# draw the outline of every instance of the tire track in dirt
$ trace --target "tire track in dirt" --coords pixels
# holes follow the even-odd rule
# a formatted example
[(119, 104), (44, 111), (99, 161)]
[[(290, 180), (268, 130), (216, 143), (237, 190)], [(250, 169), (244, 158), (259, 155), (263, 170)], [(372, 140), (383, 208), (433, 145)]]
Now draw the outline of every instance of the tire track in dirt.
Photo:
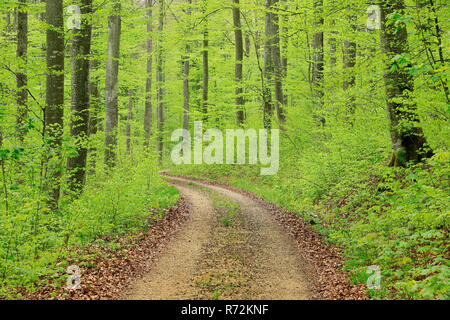
[[(213, 297), (204, 295), (204, 290), (199, 283), (198, 279), (206, 274), (222, 274), (229, 273), (240, 276), (239, 283), (244, 283), (245, 290), (229, 288), (226, 297), (216, 297), (227, 299), (274, 299), (293, 300), (314, 299), (314, 271), (310, 264), (302, 257), (302, 253), (266, 209), (254, 200), (236, 192), (219, 187), (191, 181), (187, 178), (169, 178), (180, 192), (192, 203), (192, 218), (155, 263), (150, 272), (141, 279), (136, 281), (124, 295), (124, 299), (209, 299)], [(237, 240), (235, 236), (228, 246), (238, 247), (219, 250), (238, 252), (242, 261), (235, 263), (226, 253), (214, 254), (214, 250), (221, 244), (217, 237), (224, 232), (218, 223), (218, 212), (214, 207), (210, 196), (193, 186), (186, 184), (193, 184), (212, 191), (239, 205), (243, 223), (230, 231), (240, 235)]]

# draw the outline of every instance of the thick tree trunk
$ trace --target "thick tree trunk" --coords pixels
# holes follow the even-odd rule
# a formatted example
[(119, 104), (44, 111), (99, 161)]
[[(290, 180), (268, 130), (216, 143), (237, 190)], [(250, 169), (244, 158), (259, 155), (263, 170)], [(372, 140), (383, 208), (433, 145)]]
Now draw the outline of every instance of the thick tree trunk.
[(70, 173), (69, 182), (69, 188), (74, 192), (81, 193), (84, 187), (86, 179), (87, 153), (86, 141), (88, 137), (90, 99), (89, 92), (89, 60), (91, 43), (92, 25), (88, 17), (92, 12), (92, 0), (81, 0), (81, 12), (84, 17), (79, 30), (73, 29), (74, 36), (71, 49), (72, 59), (71, 63), (72, 79), (72, 92), (71, 109), (72, 113), (71, 132), (71, 136), (75, 139), (77, 150), (77, 155), (68, 158), (67, 168)]
[(272, 96), (270, 84), (272, 81), (273, 71), (274, 73), (272, 54), (272, 44), (273, 40), (272, 33), (272, 15), (270, 11), (271, 10), (272, 0), (265, 0), (265, 30), (264, 53), (264, 86), (263, 97), (264, 107), (263, 105), (264, 113), (264, 127), (271, 130), (272, 124), (273, 109)]
[(19, 130), (19, 139), (23, 141), (25, 133), (24, 127), (27, 114), (27, 101), (28, 97), (27, 84), (28, 81), (26, 72), (27, 66), (28, 32), (28, 9), (26, 5), (26, 0), (19, 0), (18, 15), (17, 38), (17, 51), (16, 56), (20, 64), (20, 71), (16, 74), (17, 92), (18, 113), (17, 118), (17, 126)]
[(108, 42), (106, 70), (105, 93), (105, 160), (106, 169), (110, 169), (115, 166), (116, 158), (118, 119), (118, 80), (119, 62), (120, 46), (121, 20), (120, 13), (121, 9), (120, 0), (115, 0), (113, 4), (113, 9), (114, 11), (108, 19)]
[(239, 0), (233, 0), (233, 18), (235, 38), (235, 49), (236, 53), (235, 62), (235, 78), (236, 88), (235, 92), (237, 112), (236, 113), (236, 119), (238, 126), (242, 126), (244, 122), (245, 118), (244, 106), (245, 104), (243, 94), (243, 58), (244, 54), (243, 43), (243, 37), (240, 16), (240, 5)]
[(60, 149), (62, 142), (64, 95), (64, 41), (63, 18), (63, 0), (47, 0), (46, 7), (46, 22), (49, 27), (46, 32), (46, 43), (47, 47), (46, 56), (47, 73), (46, 82), (45, 132), (49, 140), (49, 152), (46, 160), (50, 162), (48, 166), (47, 179), (45, 188), (48, 194), (50, 207), (56, 208), (58, 204), (60, 193), (60, 186), (62, 158)]
[[(286, 118), (284, 112), (284, 103), (285, 101), (283, 89), (283, 64), (281, 55), (280, 40), (280, 31), (279, 24), (280, 22), (278, 13), (273, 13), (272, 24), (272, 35), (273, 39), (272, 46), (272, 53), (274, 69), (274, 80), (275, 96), (276, 102), (275, 102), (277, 114), (278, 121), (281, 123), (285, 122)], [(272, 0), (272, 4), (275, 5), (280, 1), (278, 0)], [(275, 7), (274, 10), (278, 10)]]
[[(323, 89), (324, 79), (324, 56), (323, 43), (324, 45), (323, 28), (324, 21), (323, 14), (323, 0), (314, 0), (314, 27), (319, 30), (314, 33), (312, 46), (313, 50), (313, 69), (312, 82), (314, 98), (314, 103), (317, 110), (321, 110), (323, 107), (323, 101), (324, 93)], [(317, 120), (324, 124), (325, 124), (325, 119), (321, 116), (316, 116)]]
[(414, 90), (414, 83), (412, 77), (405, 68), (397, 65), (393, 58), (404, 53), (408, 53), (409, 49), (407, 39), (407, 31), (405, 25), (397, 25), (387, 23), (386, 17), (396, 12), (404, 13), (404, 0), (385, 0), (381, 2), (382, 12), (382, 20), (381, 43), (382, 50), (385, 55), (385, 72), (384, 77), (387, 102), (387, 109), (390, 120), (390, 127), (391, 137), (394, 153), (390, 165), (393, 166), (405, 166), (409, 161), (416, 162), (420, 161), (424, 158), (432, 156), (432, 152), (428, 145), (421, 127), (416, 110), (416, 105), (412, 99), (412, 94)]
[(164, 92), (164, 82), (165, 78), (164, 73), (164, 66), (163, 37), (164, 23), (165, 11), (164, 0), (159, 0), (159, 9), (158, 42), (157, 65), (157, 92), (158, 108), (157, 112), (158, 128), (158, 136), (157, 147), (159, 163), (162, 164), (163, 156), (163, 142), (165, 115)]
[(147, 71), (146, 88), (145, 103), (144, 126), (144, 147), (148, 148), (150, 144), (150, 140), (152, 127), (152, 100), (153, 64), (153, 24), (152, 20), (154, 0), (146, 0), (147, 18)]
[[(207, 121), (208, 117), (208, 107), (209, 85), (209, 40), (208, 19), (209, 18), (205, 17), (203, 35), (203, 48), (202, 52), (203, 66), (203, 72), (202, 79), (203, 77), (202, 92), (202, 105), (203, 121)], [(207, 9), (207, 0), (203, 0), (203, 13), (206, 17)]]

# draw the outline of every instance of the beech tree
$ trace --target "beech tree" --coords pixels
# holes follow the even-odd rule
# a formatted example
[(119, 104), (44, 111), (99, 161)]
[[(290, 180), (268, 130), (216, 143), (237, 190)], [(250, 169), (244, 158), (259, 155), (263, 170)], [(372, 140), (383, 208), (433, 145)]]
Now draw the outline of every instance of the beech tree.
[(63, 124), (64, 104), (64, 59), (65, 45), (64, 43), (63, 0), (47, 0), (46, 5), (46, 22), (48, 26), (46, 33), (46, 62), (47, 66), (46, 87), (45, 112), (44, 129), (49, 141), (48, 146), (49, 150), (47, 157), (46, 162), (50, 162), (47, 171), (47, 178), (45, 188), (48, 194), (48, 202), (51, 207), (57, 207), (60, 195), (61, 163), (61, 151)]
[[(316, 29), (313, 36), (312, 49), (313, 47), (313, 62), (312, 83), (314, 99), (314, 103), (316, 107), (316, 112), (318, 110), (322, 110), (324, 101), (323, 100), (324, 93), (323, 89), (324, 73), (324, 39), (323, 26), (324, 22), (323, 13), (323, 0), (313, 0), (314, 13), (314, 20), (313, 24)], [(325, 123), (325, 119), (321, 116), (319, 116), (318, 119), (323, 125)]]
[(144, 130), (145, 134), (144, 139), (144, 146), (148, 148), (150, 144), (150, 140), (152, 125), (152, 97), (153, 67), (153, 23), (152, 19), (153, 13), (154, 0), (146, 0), (145, 5), (146, 3), (147, 33), (146, 51), (147, 55), (146, 68), (147, 75), (146, 79), (145, 98)]
[(164, 30), (165, 9), (165, 5), (164, 0), (159, 0), (159, 7), (158, 30), (158, 36), (157, 59), (156, 75), (157, 79), (157, 97), (158, 103), (157, 114), (158, 128), (157, 147), (158, 157), (161, 165), (163, 158), (163, 152), (164, 142), (163, 142), (165, 115), (164, 88), (164, 83), (165, 79), (164, 72), (164, 56), (163, 39), (162, 34)]
[(272, 79), (274, 68), (273, 69), (272, 46), (273, 41), (272, 26), (272, 14), (271, 12), (272, 0), (265, 0), (265, 29), (264, 52), (264, 79), (265, 81), (262, 96), (263, 94), (263, 104), (264, 102), (263, 110), (264, 126), (266, 129), (270, 129), (272, 125), (273, 108), (272, 99), (272, 94), (270, 84)]
[(242, 126), (245, 119), (245, 114), (244, 107), (245, 103), (243, 93), (243, 63), (244, 55), (243, 40), (243, 36), (241, 24), (240, 9), (240, 5), (239, 0), (233, 0), (233, 19), (235, 39), (235, 80), (236, 84), (235, 95), (236, 96), (235, 101), (237, 109), (236, 116), (237, 125)]
[(417, 112), (417, 106), (412, 97), (414, 90), (414, 83), (412, 75), (408, 72), (407, 67), (410, 64), (406, 61), (400, 61), (404, 55), (409, 53), (406, 24), (398, 20), (394, 23), (393, 19), (397, 18), (404, 13), (405, 5), (403, 0), (383, 0), (381, 7), (382, 28), (381, 37), (381, 44), (382, 50), (385, 55), (385, 71), (384, 76), (387, 105), (387, 109), (390, 121), (390, 129), (392, 144), (394, 152), (389, 166), (404, 166), (410, 161), (417, 162), (433, 154), (424, 135)]
[(202, 5), (202, 10), (204, 15), (203, 32), (203, 38), (202, 59), (203, 63), (202, 80), (202, 105), (203, 121), (207, 121), (208, 117), (208, 106), (209, 84), (209, 38), (208, 23), (207, 8), (208, 0), (203, 0)]
[[(20, 65), (20, 71), (16, 73), (17, 93), (18, 112), (17, 119), (17, 125), (19, 129), (19, 138), (23, 141), (25, 132), (24, 127), (27, 114), (28, 89), (27, 88), (28, 79), (27, 74), (27, 62), (28, 40), (28, 10), (26, 0), (20, 0), (19, 3), (17, 17), (17, 50), (16, 55)], [(8, 21), (6, 25), (10, 25)]]
[(67, 169), (70, 173), (69, 182), (69, 186), (72, 191), (78, 193), (83, 190), (86, 180), (87, 153), (88, 153), (87, 143), (89, 124), (90, 97), (89, 92), (89, 60), (91, 45), (91, 41), (92, 27), (89, 16), (92, 12), (92, 0), (80, 0), (81, 7), (82, 21), (80, 25), (80, 29), (73, 29), (74, 35), (71, 48), (72, 62), (71, 60), (72, 82), (71, 109), (72, 113), (71, 132), (71, 136), (75, 139), (76, 147), (76, 155), (68, 157)]
[(111, 168), (115, 166), (116, 158), (118, 119), (118, 81), (119, 61), (120, 47), (121, 25), (121, 16), (120, 18), (121, 5), (120, 0), (115, 0), (112, 4), (112, 11), (108, 19), (108, 43), (105, 85), (105, 148), (105, 163), (108, 168)]

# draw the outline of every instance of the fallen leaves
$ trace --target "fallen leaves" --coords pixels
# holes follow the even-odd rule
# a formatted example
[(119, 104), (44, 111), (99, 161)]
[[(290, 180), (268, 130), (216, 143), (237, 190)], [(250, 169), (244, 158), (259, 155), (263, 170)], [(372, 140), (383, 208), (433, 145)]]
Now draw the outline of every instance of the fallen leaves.
[(38, 288), (34, 293), (23, 293), (24, 299), (35, 300), (93, 300), (120, 299), (122, 294), (132, 281), (148, 272), (156, 258), (166, 247), (170, 241), (188, 219), (191, 210), (190, 205), (185, 198), (181, 197), (176, 206), (165, 210), (164, 214), (161, 218), (150, 221), (148, 232), (144, 234), (125, 235), (112, 241), (116, 245), (104, 246), (92, 245), (83, 250), (75, 249), (78, 257), (92, 257), (90, 261), (69, 261), (74, 265), (80, 264), (86, 266), (81, 268), (81, 290), (68, 290), (64, 284), (51, 283)]

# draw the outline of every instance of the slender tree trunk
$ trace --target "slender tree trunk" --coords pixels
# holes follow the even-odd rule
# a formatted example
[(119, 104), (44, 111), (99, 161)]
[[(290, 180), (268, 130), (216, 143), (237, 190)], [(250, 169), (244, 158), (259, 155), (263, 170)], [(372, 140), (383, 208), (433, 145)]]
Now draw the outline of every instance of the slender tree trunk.
[(134, 93), (132, 89), (129, 89), (128, 93), (129, 97), (128, 111), (127, 122), (126, 130), (126, 134), (127, 140), (126, 138), (127, 154), (131, 155), (132, 150), (131, 141), (131, 123), (133, 116), (133, 110), (134, 96), (133, 98)]
[[(323, 14), (323, 0), (314, 0), (313, 7), (314, 5), (314, 28), (319, 30), (314, 33), (312, 46), (313, 50), (313, 69), (312, 80), (314, 99), (314, 103), (317, 110), (322, 110), (324, 102), (323, 101), (324, 93), (323, 89), (324, 79), (324, 58), (323, 43), (324, 45), (323, 28), (324, 21)], [(325, 124), (325, 120), (323, 116), (316, 116), (317, 120), (321, 122), (323, 126)]]
[[(349, 40), (344, 40), (344, 51), (343, 58), (344, 74), (343, 91), (350, 91), (354, 88), (356, 79), (355, 76), (355, 71), (354, 69), (356, 64), (357, 48), (356, 42)], [(346, 103), (347, 113), (346, 118), (347, 116), (349, 124), (353, 124), (353, 118), (356, 107), (356, 101), (354, 93), (351, 92), (347, 98)], [(348, 19), (352, 23), (351, 27), (352, 31), (356, 31), (356, 24), (357, 16), (349, 16)]]
[(146, 0), (147, 18), (147, 69), (146, 90), (145, 103), (144, 126), (144, 130), (145, 134), (144, 139), (144, 147), (148, 148), (150, 144), (150, 140), (152, 127), (152, 100), (153, 64), (153, 22), (152, 20), (154, 0)]
[(57, 208), (60, 194), (60, 186), (62, 158), (61, 151), (63, 124), (64, 88), (64, 41), (63, 18), (63, 0), (47, 0), (46, 7), (46, 22), (49, 27), (46, 32), (46, 41), (47, 45), (46, 58), (47, 71), (46, 82), (46, 96), (45, 119), (44, 123), (46, 136), (48, 137), (49, 145), (50, 150), (46, 159), (49, 162), (45, 189), (48, 194), (50, 207)]
[(270, 84), (272, 80), (272, 76), (274, 71), (273, 65), (272, 52), (272, 44), (273, 40), (272, 33), (272, 13), (270, 12), (271, 8), (272, 2), (271, 0), (265, 0), (265, 30), (264, 53), (264, 79), (265, 81), (263, 94), (264, 106), (264, 127), (269, 130), (272, 126), (273, 106), (272, 100), (272, 96)]
[(243, 37), (240, 16), (240, 5), (239, 0), (233, 0), (233, 18), (235, 38), (235, 50), (236, 52), (235, 73), (236, 91), (235, 89), (237, 111), (236, 115), (237, 123), (240, 127), (243, 125), (245, 118), (244, 106), (245, 104), (243, 94), (243, 58), (244, 54), (243, 43)]
[[(41, 21), (45, 21), (46, 19), (46, 14), (47, 13), (43, 12), (39, 14), (39, 20)], [(39, 3), (46, 3), (46, 0), (39, 0)]]
[(20, 0), (18, 10), (17, 44), (17, 51), (16, 55), (18, 60), (20, 63), (20, 71), (16, 74), (17, 90), (17, 101), (18, 105), (17, 126), (19, 130), (19, 139), (23, 141), (25, 133), (24, 127), (27, 114), (27, 101), (28, 97), (27, 86), (27, 81), (28, 83), (26, 68), (27, 70), (27, 60), (28, 38), (28, 9), (26, 4), (26, 0)]
[(11, 31), (11, 26), (12, 28), (11, 21), (11, 16), (10, 12), (6, 12), (5, 15), (5, 23), (6, 27), (4, 32), (4, 36), (7, 38), (8, 35)]
[[(284, 73), (281, 53), (280, 42), (280, 31), (279, 24), (280, 22), (278, 13), (274, 13), (272, 20), (273, 21), (272, 26), (273, 30), (272, 31), (273, 40), (272, 47), (272, 53), (274, 69), (274, 78), (275, 96), (276, 102), (275, 102), (277, 114), (278, 121), (281, 123), (285, 122), (286, 118), (284, 112), (284, 103), (285, 101), (283, 89), (283, 73)], [(272, 0), (272, 4), (275, 5), (280, 1), (278, 0)], [(277, 10), (277, 8), (274, 9)]]
[(406, 68), (397, 65), (393, 62), (393, 58), (398, 55), (409, 52), (406, 26), (401, 24), (397, 25), (391, 23), (387, 23), (386, 17), (396, 12), (400, 13), (404, 13), (405, 4), (403, 0), (383, 0), (381, 4), (382, 10), (382, 20), (381, 43), (382, 50), (385, 55), (385, 72), (384, 76), (387, 102), (387, 109), (390, 120), (390, 129), (392, 142), (394, 153), (390, 165), (393, 166), (404, 166), (410, 161), (417, 162), (433, 154), (427, 143), (417, 115), (415, 102), (412, 99), (412, 94), (414, 90), (414, 84), (413, 79)]
[[(98, 60), (90, 60), (90, 74), (89, 89), (90, 101), (89, 124), (89, 138), (97, 134), (100, 120), (99, 118), (100, 114), (100, 110), (101, 100), (100, 93), (98, 87), (98, 79), (93, 79), (92, 75), (93, 71), (97, 69), (99, 64)], [(90, 174), (93, 175), (95, 174), (96, 166), (97, 155), (97, 151), (96, 146), (92, 145), (88, 153), (90, 157)]]
[(248, 33), (247, 34), (246, 32), (244, 41), (245, 47), (245, 56), (248, 57), (250, 56), (251, 48), (251, 42), (250, 37)]
[[(330, 50), (330, 69), (334, 71), (337, 65), (337, 41), (336, 37), (338, 33), (337, 31), (331, 31), (331, 36), (328, 41), (329, 42)], [(333, 20), (332, 24), (335, 24), (335, 21)]]
[(121, 19), (120, 15), (121, 7), (120, 0), (115, 0), (113, 3), (113, 8), (114, 12), (108, 17), (108, 43), (106, 71), (105, 92), (105, 148), (105, 163), (108, 170), (115, 166), (116, 158), (118, 119), (118, 81), (119, 61), (120, 47)]
[(209, 41), (208, 18), (206, 17), (207, 9), (207, 0), (203, 0), (203, 13), (205, 16), (203, 35), (203, 48), (202, 52), (203, 66), (203, 74), (202, 79), (203, 77), (202, 98), (202, 105), (203, 121), (207, 121), (208, 117), (208, 107), (209, 85)]
[[(282, 66), (283, 70), (282, 77), (284, 82), (286, 81), (288, 73), (288, 59), (289, 37), (288, 32), (289, 16), (287, 15), (283, 15), (282, 22), (283, 20), (282, 35), (282, 43), (281, 47), (282, 49), (281, 54)], [(287, 90), (285, 87), (284, 94), (284, 100), (283, 104), (286, 108), (288, 105), (288, 96), (286, 92)], [(287, 10), (287, 0), (282, 0), (283, 3)]]
[[(190, 102), (189, 77), (190, 71), (190, 43), (188, 39), (185, 46), (184, 69), (183, 93), (184, 99), (184, 112), (183, 127), (185, 130), (189, 130), (189, 124)], [(187, 28), (190, 29), (190, 20), (192, 0), (187, 0), (188, 6), (186, 13), (187, 15), (188, 24)]]
[(74, 192), (81, 193), (86, 182), (87, 150), (86, 144), (88, 137), (90, 99), (89, 92), (89, 60), (91, 43), (92, 27), (90, 20), (88, 16), (92, 13), (92, 0), (81, 0), (81, 12), (84, 17), (79, 30), (75, 29), (73, 31), (74, 36), (71, 49), (72, 57), (71, 65), (72, 73), (72, 94), (71, 109), (72, 113), (71, 132), (71, 136), (75, 139), (77, 150), (77, 155), (68, 158), (67, 168), (70, 173), (69, 182), (69, 188)]
[(159, 0), (159, 14), (158, 37), (158, 42), (157, 65), (157, 92), (158, 108), (157, 112), (158, 128), (158, 136), (157, 147), (159, 163), (162, 164), (163, 156), (163, 141), (165, 116), (164, 91), (164, 58), (163, 37), (164, 23), (165, 11), (164, 0)]

